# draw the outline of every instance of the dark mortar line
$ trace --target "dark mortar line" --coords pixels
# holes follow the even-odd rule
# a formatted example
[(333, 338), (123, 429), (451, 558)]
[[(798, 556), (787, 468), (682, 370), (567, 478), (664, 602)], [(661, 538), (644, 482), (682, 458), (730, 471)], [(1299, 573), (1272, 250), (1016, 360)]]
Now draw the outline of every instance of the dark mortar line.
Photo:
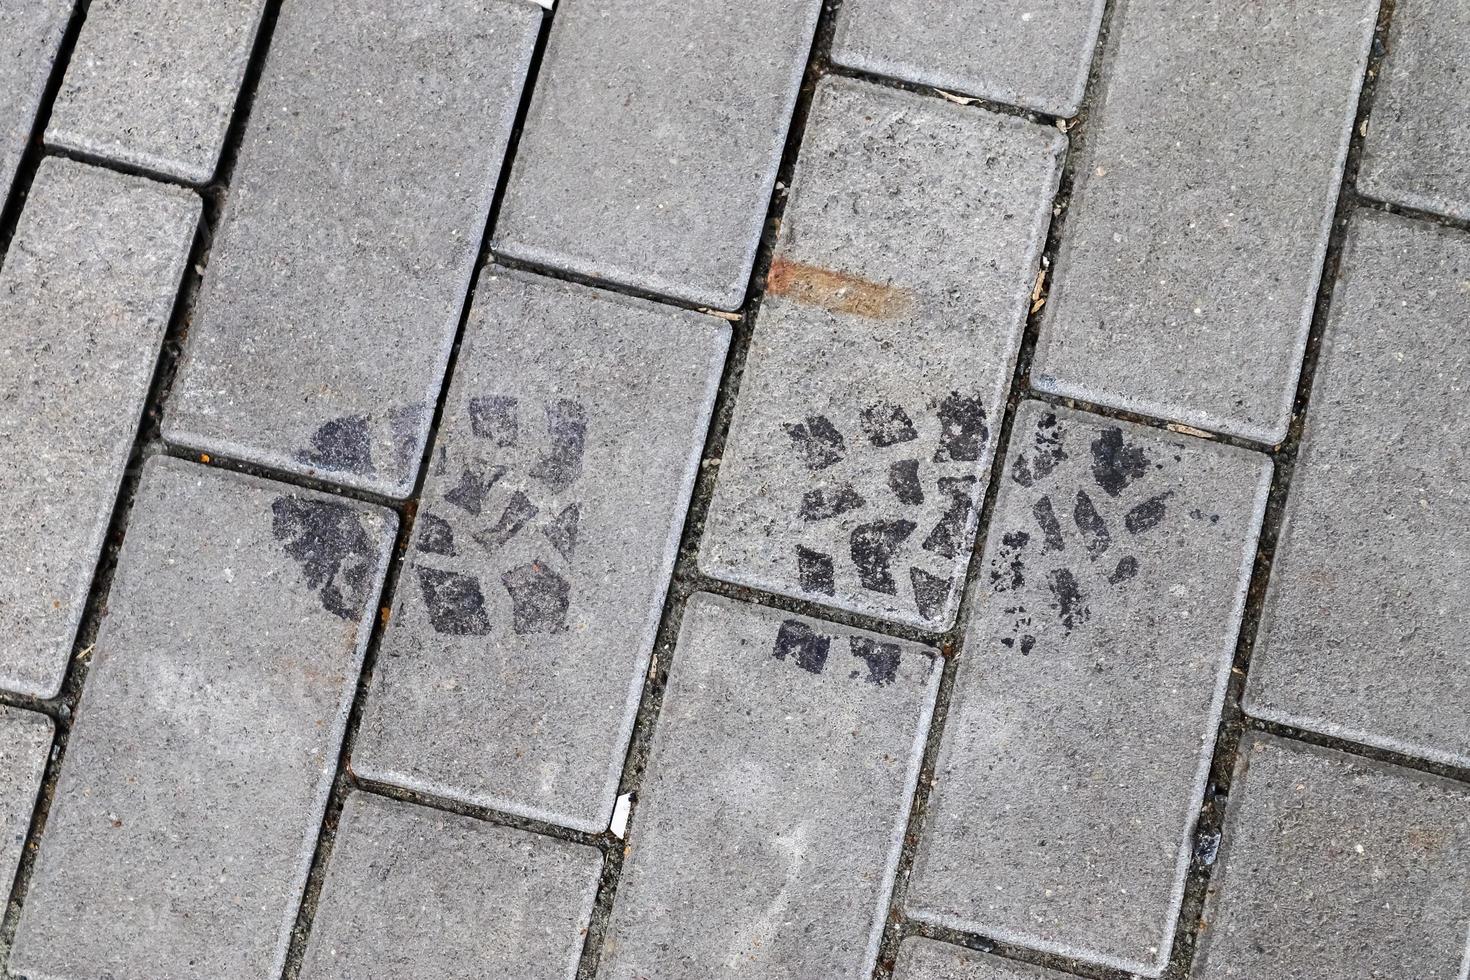
[(940, 748), (953, 699), (959, 664), (974, 605), (982, 594), (983, 550), (991, 529), (1018, 411), (1024, 401), (1035, 398), (1029, 386), (1029, 373), (1036, 349), (1050, 287), (1057, 273), (1057, 260), (1073, 193), (1075, 173), (1088, 133), (1088, 121), (1102, 83), (1117, 2), (1110, 0), (1105, 7), (1079, 113), (1068, 123), (1066, 153), (1037, 270), (1044, 277), (1040, 304), (1029, 309), (1016, 358), (986, 490), (969, 559), (959, 612), (953, 627), (945, 633), (943, 671), (933, 717), (927, 736), (889, 904), (873, 980), (890, 980), (903, 939), (910, 935), (925, 935), (1043, 967), (1104, 980), (1126, 976), (1082, 961), (952, 929), (935, 927), (909, 917), (903, 909), (935, 779)]
[(321, 477), (313, 477), (276, 467), (168, 441), (160, 437), (148, 447), (150, 451), (213, 468), (221, 469), (303, 490), (330, 495), (392, 510), (401, 514), (410, 498), (398, 499), (374, 492), (331, 482)]
[[(1363, 78), (1313, 310), (1287, 436), (1275, 456), (1272, 480), (1251, 574), (1205, 791), (1197, 810), (1193, 853), (1165, 980), (1185, 980), (1191, 975), (1202, 932), (1206, 927), (1205, 904), (1218, 855), (1231, 784), (1237, 766), (1241, 738), (1247, 728), (1258, 725), (1245, 714), (1242, 699), (1249, 669), (1263, 620), (1266, 592), (1280, 538), (1285, 509), (1301, 443), (1319, 356), (1338, 279), (1346, 235), (1355, 205), (1354, 188), (1362, 157), (1364, 125), (1370, 116), (1377, 80), (1387, 49), (1386, 42), (1396, 0), (1382, 0)], [(1334, 738), (1313, 735), (1309, 741), (1362, 756), (1365, 748)], [(1306, 734), (1291, 730), (1291, 737)]]
[(1392, 214), (1449, 229), (1470, 233), (1470, 218), (1459, 218), (1438, 212), (1385, 200), (1371, 196), (1353, 187), (1353, 200), (1358, 210), (1369, 210)]
[(1181, 422), (1163, 417), (1144, 414), (1103, 404), (1036, 390), (1027, 380), (1022, 384), (1024, 398), (1055, 406), (1083, 412), (1114, 421), (1165, 431), (1191, 439), (1222, 444), (1258, 453), (1275, 458), (1280, 452), (1282, 446), (1263, 442)]
[(128, 176), (144, 178), (153, 182), (177, 187), (193, 191), (201, 191), (209, 182), (193, 182), (159, 170), (113, 158), (103, 154), (47, 143), (42, 149), (42, 158), (51, 157), (70, 161)]
[(91, 0), (76, 0), (57, 48), (55, 57), (11, 184), (8, 197), (0, 208), (0, 270), (3, 265), (36, 173), (44, 155), (44, 135)]
[[(1070, 131), (1073, 117), (1063, 116), (1050, 112), (960, 91), (911, 81), (893, 76), (833, 63), (827, 66), (826, 74), (835, 77), (856, 80), (894, 90), (904, 91), (1002, 115), (1018, 118), (1065, 132)], [(1062, 129), (1059, 123), (1066, 123), (1066, 129)]]
[[(619, 783), (619, 796), (629, 796), (627, 836), (635, 834), (639, 791), (646, 771), (685, 607), (691, 594), (711, 583), (698, 572), (697, 557), (744, 370), (759, 307), (805, 131), (816, 85), (825, 72), (838, 0), (824, 0), (814, 32), (801, 85), (789, 126), (739, 321), (733, 322), (730, 346), (725, 362), (673, 568)], [(576, 976), (581, 980), (593, 980), (598, 969), (628, 848), (619, 846), (608, 848)], [(721, 595), (731, 587), (720, 585)]]
[(492, 244), (491, 251), (493, 264), (503, 269), (529, 273), (544, 278), (599, 290), (678, 309), (715, 316), (727, 320), (735, 315), (734, 311), (720, 310), (611, 279), (568, 270), (540, 262), (506, 256), (495, 251)]
[(576, 830), (556, 823), (521, 816), (487, 806), (469, 803), (450, 797), (359, 776), (349, 768), (346, 774), (349, 786), (349, 793), (366, 794), (469, 818), (497, 826), (523, 831), (572, 843), (596, 848), (604, 852), (623, 843), (611, 832), (591, 833)]
[(1137, 974), (1041, 952), (1033, 948), (999, 940), (982, 934), (975, 934), (909, 919), (905, 936), (923, 937), (1043, 969), (1091, 980), (1138, 980)]
[(1294, 725), (1246, 716), (1244, 725), (1249, 730), (1328, 749), (1354, 757), (1421, 773), (1450, 781), (1470, 784), (1470, 767), (1432, 760), (1403, 751), (1384, 748), (1357, 741), (1345, 736), (1325, 734)]
[[(0, 926), (0, 973), (9, 978), (8, 959), (67, 751), (71, 730), (103, 617), (145, 459), (156, 452), (162, 408), (171, 387), (179, 352), (188, 328), (223, 197), (217, 188), (228, 183), (259, 73), (259, 64), (269, 43), (280, 0), (268, 0), (243, 82), (216, 178), (217, 187), (200, 189), (202, 212), (159, 350), (138, 426), (83, 608), (83, 612), (59, 694), (55, 698), (39, 699), (0, 693), (0, 702), (47, 714), (56, 724), (56, 733), (25, 839), (22, 856)], [(85, 1), (76, 8), (55, 62), (42, 111), (38, 113), (33, 143), (27, 149), (25, 181), (16, 184), (27, 187), (46, 152), (40, 140), (74, 48), (86, 7)], [(18, 192), (9, 202), (4, 220), (4, 241), (8, 248), (26, 194)]]
[[(297, 980), (300, 974), (337, 833), (338, 824), (345, 800), (353, 789), (372, 787), (371, 791), (450, 812), (461, 812), (539, 833), (551, 831), (550, 824), (495, 813), (488, 808), (466, 807), (438, 797), (358, 779), (350, 768), (352, 756), (380, 650), (411, 541), (416, 512), (424, 490), (480, 279), (492, 262), (491, 243), (550, 33), (553, 12), (542, 8), (540, 28), (524, 76), (515, 118), (501, 163), (473, 269), (467, 283), (451, 349), (445, 365), (411, 495), (394, 506), (400, 517), (396, 542), (389, 561), (361, 669), (357, 677), (347, 721), (339, 750), (334, 779), (299, 902), (281, 980)], [(576, 832), (558, 827), (550, 836), (571, 840)]]

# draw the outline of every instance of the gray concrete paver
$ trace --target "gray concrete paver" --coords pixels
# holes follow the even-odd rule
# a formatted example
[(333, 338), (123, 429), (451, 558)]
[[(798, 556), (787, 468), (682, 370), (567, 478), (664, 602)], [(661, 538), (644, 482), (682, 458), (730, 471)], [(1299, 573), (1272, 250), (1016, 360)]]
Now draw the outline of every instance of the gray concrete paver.
[(915, 936), (904, 940), (900, 947), (893, 980), (1066, 980), (1067, 975), (933, 940)]
[(7, 0), (0, 8), (0, 203), (8, 199), (20, 161), (30, 137), (51, 70), (73, 7), (73, 0)]
[(22, 856), (34, 806), (51, 749), (55, 726), (49, 717), (27, 710), (0, 706), (0, 895), (8, 895)]

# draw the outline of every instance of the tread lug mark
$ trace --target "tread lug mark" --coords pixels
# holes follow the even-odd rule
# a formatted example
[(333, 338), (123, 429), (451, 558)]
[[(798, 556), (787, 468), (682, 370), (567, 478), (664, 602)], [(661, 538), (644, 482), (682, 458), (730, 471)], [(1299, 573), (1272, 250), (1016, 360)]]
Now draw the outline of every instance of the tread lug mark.
[[(849, 645), (852, 655), (864, 661), (867, 671), (864, 682), (883, 687), (894, 683), (901, 660), (901, 648), (895, 643), (883, 642), (871, 637), (849, 636)], [(850, 675), (855, 678), (859, 672), (855, 671)]]
[(922, 549), (953, 559), (961, 549), (973, 505), (972, 495), (977, 481), (975, 476), (943, 477), (937, 481), (939, 492), (950, 499), (949, 506), (922, 543)]
[(1082, 490), (1077, 490), (1074, 508), (1074, 521), (1082, 536), (1090, 559), (1095, 560), (1108, 550), (1112, 542), (1111, 536), (1105, 521), (1096, 509), (1091, 498)]
[(1035, 502), (1032, 509), (1033, 515), (1044, 534), (1043, 554), (1053, 551), (1065, 551), (1065, 544), (1062, 536), (1060, 524), (1056, 516), (1050, 496), (1043, 496)]
[(557, 399), (546, 407), (547, 426), (551, 441), (550, 451), (542, 457), (531, 471), (531, 476), (543, 482), (555, 492), (564, 491), (581, 475), (586, 433), (586, 418), (584, 409), (579, 402), (568, 399)]
[(866, 501), (850, 483), (843, 482), (830, 489), (819, 488), (804, 493), (798, 516), (809, 523), (832, 518), (863, 507)]
[(952, 579), (931, 574), (925, 570), (917, 567), (910, 567), (910, 577), (917, 608), (922, 617), (929, 620), (938, 619), (947, 604), (952, 586)]
[(1025, 566), (1020, 555), (1029, 543), (1031, 538), (1030, 534), (1021, 530), (1014, 530), (1003, 535), (1001, 539), (1001, 548), (996, 556), (991, 560), (990, 581), (992, 591), (997, 593), (1020, 588), (1025, 584), (1024, 570)]
[(450, 557), (457, 555), (453, 529), (447, 521), (433, 513), (425, 512), (418, 519), (417, 547), (423, 552)]
[(985, 408), (979, 397), (962, 395), (957, 391), (952, 391), (937, 407), (937, 415), (941, 424), (940, 443), (933, 456), (933, 461), (937, 463), (956, 461), (971, 462), (979, 460), (988, 439)]
[(323, 608), (339, 618), (354, 621), (361, 617), (377, 563), (377, 551), (357, 512), (341, 503), (282, 495), (272, 502), (272, 533), (276, 540), (285, 543), (284, 551), (300, 565), (309, 589), (319, 592)]
[(484, 599), (479, 579), (472, 576), (415, 564), (415, 569), (433, 630), (439, 634), (460, 635), (487, 635), (490, 631), (491, 625), (484, 606)]
[(574, 556), (578, 536), (580, 519), (580, 505), (575, 503), (566, 507), (548, 524), (542, 528), (542, 532), (566, 561)]
[(845, 457), (846, 450), (844, 438), (827, 417), (813, 414), (800, 423), (784, 423), (784, 428), (808, 469), (818, 471), (835, 464)]
[(891, 572), (892, 561), (899, 547), (915, 530), (917, 524), (906, 519), (872, 521), (854, 528), (849, 537), (851, 556), (863, 588), (889, 595), (897, 595), (897, 584)]
[(1059, 619), (1067, 635), (1090, 618), (1090, 609), (1086, 602), (1086, 596), (1082, 591), (1073, 573), (1067, 569), (1055, 569), (1048, 574), (1048, 584), (1055, 601), (1050, 605), (1057, 611)]
[(814, 674), (822, 674), (830, 652), (831, 637), (816, 631), (807, 623), (797, 619), (787, 619), (782, 622), (775, 640), (772, 656), (776, 659), (784, 661), (790, 658), (800, 668)]
[(502, 574), (501, 580), (511, 599), (513, 628), (517, 635), (543, 634), (559, 634), (567, 631), (566, 618), (569, 607), (570, 584), (543, 561), (537, 560)]
[(1124, 520), (1126, 529), (1132, 534), (1139, 534), (1152, 529), (1164, 520), (1167, 510), (1165, 501), (1172, 495), (1172, 490), (1150, 498), (1132, 508), (1125, 516)]
[(489, 473), (467, 467), (463, 468), (458, 484), (443, 494), (443, 500), (477, 517), (481, 512), (484, 500), (489, 491), (504, 475), (506, 471), (501, 465), (490, 468)]
[(796, 550), (798, 574), (800, 587), (804, 592), (829, 596), (835, 595), (835, 575), (833, 556), (797, 544)]
[(1108, 582), (1112, 585), (1117, 585), (1136, 576), (1139, 566), (1136, 558), (1132, 555), (1123, 557), (1119, 560), (1114, 571), (1109, 575)]
[(1104, 429), (1090, 445), (1093, 458), (1092, 471), (1095, 481), (1111, 497), (1117, 497), (1136, 479), (1140, 477), (1147, 471), (1149, 460), (1141, 448), (1125, 443), (1121, 428), (1115, 426)]
[(876, 447), (883, 448), (918, 438), (918, 434), (910, 418), (902, 406), (888, 402), (879, 402), (860, 410), (860, 424), (870, 443)]
[(900, 502), (907, 505), (920, 505), (924, 503), (925, 497), (919, 475), (919, 459), (902, 459), (889, 464), (888, 485)]
[(490, 553), (496, 552), (530, 520), (537, 516), (539, 510), (522, 491), (516, 491), (509, 500), (496, 524), (487, 530), (474, 532), (472, 538)]
[(471, 398), (468, 405), (472, 433), (477, 437), (489, 439), (498, 447), (505, 448), (517, 446), (519, 436), (519, 419), (518, 400), (514, 397), (497, 395)]
[(369, 476), (376, 474), (372, 458), (371, 418), (365, 414), (337, 418), (322, 424), (313, 435), (310, 447), (296, 454), (296, 461), (323, 470)]

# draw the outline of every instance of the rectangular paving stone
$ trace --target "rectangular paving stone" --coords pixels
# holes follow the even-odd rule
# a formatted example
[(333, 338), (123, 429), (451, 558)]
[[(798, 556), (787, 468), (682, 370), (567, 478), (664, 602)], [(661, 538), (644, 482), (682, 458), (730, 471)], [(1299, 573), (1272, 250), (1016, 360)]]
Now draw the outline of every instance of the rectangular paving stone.
[(520, 980), (571, 980), (575, 975), (601, 871), (602, 856), (598, 849), (356, 792), (346, 801), (304, 958), (302, 980), (352, 980), (369, 977), (411, 977), (417, 980), (463, 980), (474, 977), (514, 977)]
[(73, 8), (73, 0), (8, 0), (0, 6), (0, 203), (8, 199), (20, 161), (30, 137), (55, 57)]
[(1470, 129), (1465, 122), (1465, 107), (1470, 101), (1470, 76), (1465, 66), (1470, 63), (1470, 4), (1460, 0), (1400, 0), (1394, 5), (1387, 52), (1375, 91), (1363, 161), (1356, 181), (1359, 190), (1377, 199), (1470, 220)]
[(693, 980), (710, 976), (868, 978), (872, 972), (941, 670), (931, 649), (709, 595), (697, 595), (687, 605), (629, 841), (629, 849), (597, 975), (605, 980)]
[(971, 950), (951, 944), (916, 936), (905, 939), (901, 944), (894, 976), (895, 980), (1067, 980), (1067, 975)]
[(1345, 980), (1349, 978), (1413, 978), (1417, 980), (1462, 980), (1470, 963), (1470, 851), (1463, 846), (1470, 833), (1470, 788), (1408, 770), (1257, 734), (1244, 740), (1225, 827), (1219, 866), (1212, 877), (1194, 975), (1199, 980)]
[(436, 0), (406, 5), (363, 0), (287, 3), (281, 12), (164, 426), (164, 437), (176, 444), (399, 498), (411, 493), (540, 22), (540, 10), (522, 0)]
[(606, 831), (727, 347), (730, 328), (718, 319), (536, 277), (499, 272), (483, 279), (459, 358), (394, 608), (376, 665), (352, 764), (359, 775), (592, 832)]
[(743, 301), (821, 5), (816, 0), (562, 0), (557, 10), (494, 235), (498, 253), (722, 309), (736, 309)]
[(1470, 443), (1470, 361), (1464, 326), (1470, 322), (1470, 234), (1396, 216), (1360, 209), (1354, 218), (1325, 337), (1246, 694), (1247, 711), (1257, 716), (1458, 766), (1470, 767), (1470, 663), (1465, 654), (1470, 635), (1470, 471), (1462, 449)]
[(1273, 444), (1286, 434), (1379, 0), (1284, 0), (1267, 4), (1228, 3), (1221, 0), (1129, 0), (1112, 25), (1103, 89), (1075, 170), (1076, 181), (1043, 319), (1031, 380), (1038, 389)]
[(925, 921), (1149, 976), (1158, 976), (1170, 953), (1198, 810), (1210, 760), (1269, 486), (1270, 466), (1264, 455), (1028, 401), (1019, 412), (979, 575), (974, 617), (967, 632), (907, 901), (908, 914)]
[(39, 697), (53, 697), (59, 690), (166, 330), (197, 227), (201, 204), (191, 192), (61, 159), (46, 158), (38, 170), (0, 275), (0, 500), (0, 553), (5, 559), (0, 579), (0, 687)]
[(264, 8), (264, 0), (214, 0), (208, 3), (172, 0), (138, 3), (131, 0), (94, 0), (89, 6), (46, 128), (46, 142), (194, 183), (207, 183), (213, 176)]
[(43, 715), (0, 705), (0, 894), (9, 895), (15, 874), (22, 856), (36, 798), (41, 785), (53, 738), (54, 726), (50, 718)]
[(9, 968), (39, 980), (191, 980), (202, 977), (262, 980), (279, 976), (322, 817), (396, 525), (392, 512), (178, 460), (155, 457), (145, 467), (19, 926)]
[(818, 91), (741, 386), (699, 559), (702, 570), (718, 578), (935, 630), (953, 621), (1048, 220), (1065, 141), (1055, 130), (970, 107), (848, 80), (825, 81)]
[(1063, 116), (1075, 116), (1081, 101), (1105, 5), (1104, 0), (962, 0), (958, 2), (917, 4), (903, 0), (848, 0), (839, 8), (831, 56), (835, 64)]

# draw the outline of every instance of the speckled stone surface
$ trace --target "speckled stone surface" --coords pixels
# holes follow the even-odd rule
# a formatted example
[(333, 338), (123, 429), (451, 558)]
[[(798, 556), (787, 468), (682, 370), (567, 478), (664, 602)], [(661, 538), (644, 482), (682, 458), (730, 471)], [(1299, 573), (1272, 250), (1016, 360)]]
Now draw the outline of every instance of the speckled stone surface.
[(206, 183), (213, 176), (263, 10), (265, 0), (150, 0), (92, 0), (46, 127), (45, 142), (194, 183)]
[(1038, 262), (1065, 143), (1057, 131), (981, 110), (853, 81), (825, 81), (818, 92), (741, 386), (699, 555), (700, 568), (714, 577), (938, 631), (953, 622)]
[(146, 465), (76, 717), (9, 965), (32, 980), (192, 980), (203, 977), (261, 980), (278, 977), (336, 765), (340, 742), (396, 526), (393, 513), (161, 456)]
[(494, 238), (497, 252), (720, 309), (736, 309), (743, 300), (820, 8), (820, 0), (560, 0)]
[(1198, 980), (1343, 980), (1347, 978), (1413, 978), (1417, 980), (1461, 980), (1470, 961), (1470, 848), (1470, 787), (1360, 758), (1255, 735), (1242, 743), (1241, 762), (1232, 786), (1219, 867), (1212, 878), (1194, 976)]
[(1066, 980), (1068, 975), (974, 951), (959, 946), (915, 936), (905, 939), (900, 947), (893, 980)]
[(952, 0), (940, 3), (916, 3), (905, 0), (846, 0), (839, 9), (832, 49), (832, 61), (852, 68), (1062, 116), (1074, 116), (1080, 104), (1105, 4), (1103, 0)]
[(527, 980), (572, 980), (576, 971), (603, 861), (598, 849), (356, 792), (345, 803), (305, 956), (301, 980), (365, 980), (370, 977), (399, 977), (417, 980), (480, 980), (491, 976)]
[(56, 53), (73, 7), (73, 0), (6, 0), (0, 7), (0, 202), (7, 200), (22, 156), (30, 136)]
[(701, 980), (712, 976), (821, 977), (827, 980), (855, 980), (871, 976), (940, 673), (933, 650), (704, 594), (687, 605), (637, 810), (630, 825), (628, 853), (598, 971), (601, 980)]
[(1463, 0), (1399, 0), (1395, 3), (1386, 56), (1376, 87), (1363, 160), (1357, 179), (1358, 190), (1379, 199), (1470, 221), (1470, 127), (1466, 123), (1466, 107), (1470, 102), (1470, 4)]
[(1169, 955), (1192, 842), (1192, 831), (1209, 766), (1269, 484), (1270, 462), (1257, 453), (1029, 402), (1018, 413), (986, 548), (906, 904), (907, 913), (925, 921), (1149, 976), (1158, 976)]
[(0, 706), (0, 894), (9, 894), (20, 859), (53, 740), (54, 724), (47, 716), (21, 709)]
[(52, 157), (42, 162), (0, 274), (0, 497), (6, 502), (0, 515), (0, 688), (40, 697), (53, 696), (60, 687), (159, 353), (198, 222), (201, 202), (190, 192)]
[(166, 418), (164, 435), (177, 444), (395, 497), (407, 496), (414, 484), (540, 19), (539, 9), (522, 0), (447, 0), (387, 5), (363, 0), (288, 2), (281, 11)]
[(1400, 217), (1363, 210), (1354, 219), (1327, 328), (1248, 685), (1246, 709), (1255, 716), (1470, 768), (1470, 544), (1470, 439), (1470, 360), (1466, 327), (1470, 322), (1470, 234)]
[(606, 830), (731, 331), (725, 321), (551, 280), (497, 270), (482, 279), (439, 434), (394, 609), (375, 671), (352, 764), (363, 776), (594, 832)]
[(1100, 104), (1092, 109), (1032, 371), (1033, 385), (1042, 390), (1274, 444), (1286, 433), (1379, 0), (1283, 0), (1263, 5), (1200, 0), (1127, 0), (1113, 19)]

